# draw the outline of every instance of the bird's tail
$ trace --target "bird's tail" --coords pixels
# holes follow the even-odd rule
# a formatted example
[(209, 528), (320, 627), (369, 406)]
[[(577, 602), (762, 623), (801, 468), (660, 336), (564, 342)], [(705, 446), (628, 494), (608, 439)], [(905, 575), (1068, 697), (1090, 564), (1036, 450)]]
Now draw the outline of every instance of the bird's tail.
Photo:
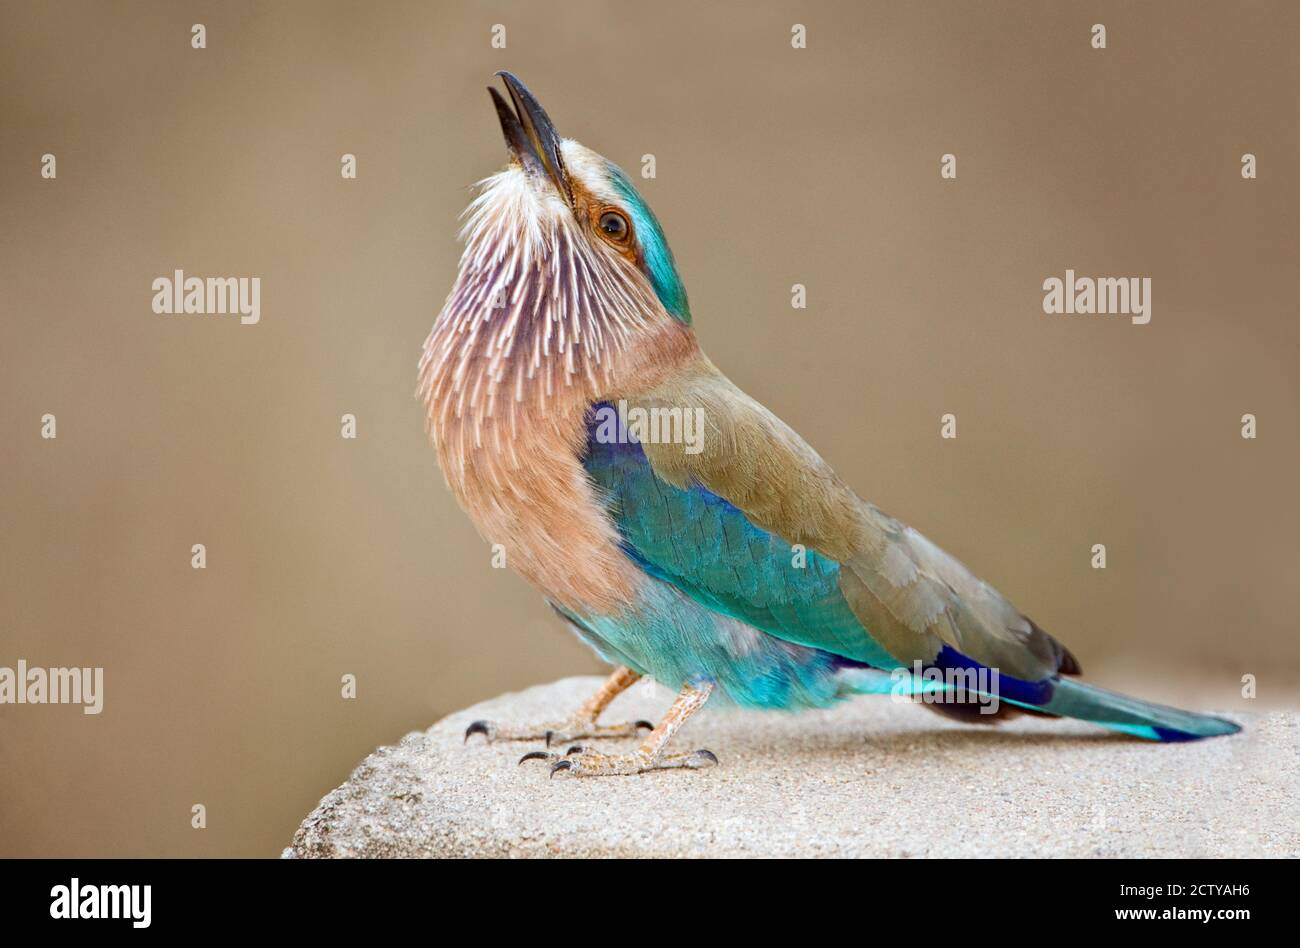
[[(1050, 698), (1042, 703), (1011, 699), (1001, 694), (996, 696), (1003, 714), (981, 715), (977, 705), (969, 703), (960, 705), (926, 704), (935, 710), (966, 709), (956, 716), (971, 722), (989, 723), (1015, 709), (1087, 721), (1150, 740), (1165, 742), (1188, 741), (1240, 732), (1240, 726), (1226, 719), (1152, 703), (1061, 677), (1056, 681)], [(906, 698), (929, 695), (932, 701), (942, 702), (941, 696), (952, 695), (954, 686), (939, 680), (925, 680), (908, 675), (892, 674), (874, 669), (855, 668), (842, 671), (840, 680), (849, 692), (860, 694), (886, 694)], [(962, 697), (967, 702), (973, 694), (986, 698), (996, 697), (988, 693), (968, 691)]]
[(1060, 716), (1093, 722), (1115, 730), (1123, 731), (1147, 739), (1165, 742), (1191, 741), (1203, 738), (1238, 733), (1241, 726), (1223, 718), (1178, 709), (1145, 701), (1068, 679), (1062, 679), (1057, 682), (1051, 699), (1042, 705), (1020, 705)]

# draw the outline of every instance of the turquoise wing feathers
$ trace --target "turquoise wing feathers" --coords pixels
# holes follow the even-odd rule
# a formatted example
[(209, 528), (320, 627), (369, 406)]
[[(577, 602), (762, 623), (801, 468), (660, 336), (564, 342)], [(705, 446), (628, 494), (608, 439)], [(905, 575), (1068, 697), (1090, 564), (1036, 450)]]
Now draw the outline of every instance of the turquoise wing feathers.
[(894, 668), (900, 663), (874, 639), (855, 616), (840, 588), (841, 563), (815, 550), (799, 547), (753, 524), (742, 510), (698, 484), (683, 488), (664, 481), (653, 470), (641, 446), (621, 428), (619, 437), (608, 444), (595, 436), (593, 427), (584, 463), (589, 476), (606, 498), (608, 514), (617, 525), (626, 553), (652, 575), (675, 586), (704, 606), (738, 619), (785, 640), (881, 668)]

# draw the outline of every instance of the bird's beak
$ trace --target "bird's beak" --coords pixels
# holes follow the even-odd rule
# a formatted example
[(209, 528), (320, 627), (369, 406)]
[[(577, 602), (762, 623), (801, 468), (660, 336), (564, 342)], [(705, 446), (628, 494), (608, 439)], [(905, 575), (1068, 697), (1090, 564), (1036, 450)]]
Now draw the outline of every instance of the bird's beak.
[(560, 150), (560, 138), (544, 109), (524, 84), (509, 72), (502, 71), (495, 74), (503, 80), (514, 106), (514, 110), (494, 88), (489, 87), (507, 145), (513, 158), (527, 170), (541, 174), (551, 182), (571, 209), (574, 203), (572, 188)]

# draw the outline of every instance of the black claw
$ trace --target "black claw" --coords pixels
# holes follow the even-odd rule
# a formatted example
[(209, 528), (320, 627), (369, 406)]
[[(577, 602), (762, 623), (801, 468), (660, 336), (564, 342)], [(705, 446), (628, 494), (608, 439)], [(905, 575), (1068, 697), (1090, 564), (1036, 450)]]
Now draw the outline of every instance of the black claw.
[(549, 776), (552, 779), (557, 772), (563, 770), (568, 770), (572, 768), (572, 762), (568, 760), (561, 760), (552, 765)]
[(469, 725), (465, 731), (464, 742), (467, 743), (469, 737), (477, 733), (483, 734), (486, 740), (490, 741), (488, 721), (480, 720), (476, 720)]
[(551, 746), (554, 733), (552, 730), (547, 730), (545, 733), (545, 743), (547, 747)]
[(714, 764), (718, 764), (719, 761), (716, 755), (712, 752), (706, 749), (700, 749), (694, 752), (696, 756), (706, 758)]
[(549, 759), (550, 756), (547, 752), (535, 751), (527, 753), (521, 757), (518, 763), (519, 764), (531, 759)]
[(652, 722), (645, 720), (639, 720), (635, 722), (634, 727), (638, 729), (645, 729), (651, 731), (655, 730), (655, 726)]
[(566, 752), (566, 756), (574, 753), (583, 752), (584, 749), (582, 745), (572, 745)]

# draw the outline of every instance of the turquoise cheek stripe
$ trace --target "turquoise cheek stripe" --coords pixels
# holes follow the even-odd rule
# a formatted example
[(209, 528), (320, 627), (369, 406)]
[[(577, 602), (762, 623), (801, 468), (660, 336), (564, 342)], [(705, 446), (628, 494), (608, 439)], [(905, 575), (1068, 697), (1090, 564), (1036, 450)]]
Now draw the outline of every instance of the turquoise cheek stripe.
[(661, 303), (668, 312), (683, 323), (691, 324), (691, 317), (686, 290), (677, 272), (672, 254), (658, 220), (625, 173), (610, 162), (608, 165), (612, 184), (625, 202), (633, 220), (634, 230), (638, 236), (644, 259), (645, 271)]

